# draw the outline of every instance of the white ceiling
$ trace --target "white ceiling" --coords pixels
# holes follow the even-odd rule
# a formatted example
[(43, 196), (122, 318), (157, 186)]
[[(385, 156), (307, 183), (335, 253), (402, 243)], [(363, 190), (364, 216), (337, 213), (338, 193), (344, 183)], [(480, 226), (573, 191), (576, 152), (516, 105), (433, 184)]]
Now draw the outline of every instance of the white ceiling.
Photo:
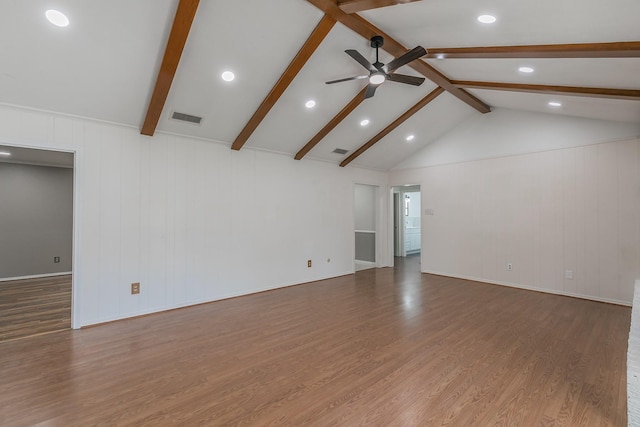
[[(177, 0), (117, 0), (98, 2), (75, 0), (0, 0), (3, 12), (0, 16), (0, 102), (37, 108), (138, 126), (143, 122), (176, 9)], [(323, 15), (306, 0), (239, 0), (223, 2), (202, 0), (199, 6), (183, 55), (157, 129), (231, 144), (282, 74)], [(426, 0), (363, 12), (359, 14), (409, 48), (422, 44), (425, 48), (630, 41), (640, 41), (640, 0), (538, 0), (532, 3), (509, 0)], [(373, 61), (374, 55), (368, 41), (340, 24), (336, 25), (244, 146), (294, 155), (358, 93), (367, 80), (324, 85), (327, 80), (362, 74), (365, 70), (343, 51), (354, 48)], [(640, 89), (640, 58), (605, 59), (464, 59), (426, 60), (452, 80), (467, 80), (632, 89)], [(429, 80), (419, 87), (387, 82), (322, 140), (306, 157), (338, 163), (346, 157), (332, 153), (335, 148), (357, 149), (436, 87)], [(355, 160), (357, 166), (388, 170), (478, 111), (445, 92)], [(532, 94), (486, 90), (468, 90), (489, 106), (640, 123), (640, 101)], [(43, 16), (50, 7), (63, 11), (72, 23), (66, 28), (53, 27)], [(200, 126), (170, 120), (173, 110), (205, 118)], [(493, 13), (499, 20), (493, 25), (482, 25), (475, 20), (481, 13)], [(218, 76), (228, 68), (238, 76), (229, 84)], [(536, 68), (532, 75), (523, 75), (516, 69), (523, 64)], [(552, 110), (546, 105), (551, 98), (563, 101), (563, 107)], [(317, 105), (312, 111), (304, 108), (305, 100), (316, 99)], [(372, 122), (364, 129), (357, 124), (366, 116)], [(418, 75), (405, 66), (397, 72)], [(417, 135), (411, 143), (404, 140), (409, 133)], [(385, 53), (380, 61), (387, 62), (392, 58)]]

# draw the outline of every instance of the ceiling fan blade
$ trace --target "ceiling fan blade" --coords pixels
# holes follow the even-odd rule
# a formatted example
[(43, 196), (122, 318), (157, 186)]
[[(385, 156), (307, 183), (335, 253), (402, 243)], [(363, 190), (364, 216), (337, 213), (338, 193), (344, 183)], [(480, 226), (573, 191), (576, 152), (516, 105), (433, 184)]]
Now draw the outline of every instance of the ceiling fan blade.
[(357, 76), (340, 79), (331, 81), (325, 82), (325, 84), (330, 84), (342, 82), (347, 81), (362, 79), (370, 77), (366, 75), (362, 75), (364, 76)]
[(370, 98), (374, 96), (376, 89), (381, 85), (377, 84), (369, 84), (367, 88), (367, 90), (365, 94), (364, 99)]
[(352, 49), (347, 49), (349, 50), (345, 50), (345, 52), (364, 67), (370, 71), (371, 72), (375, 72), (377, 69), (364, 57), (357, 51)]
[(384, 68), (384, 72), (389, 73), (400, 67), (409, 63), (427, 54), (427, 50), (420, 46), (418, 46), (413, 49), (409, 51), (397, 58), (388, 63)]
[(408, 84), (416, 86), (420, 86), (425, 80), (425, 78), (412, 76), (401, 74), (387, 74), (387, 80), (402, 83)]

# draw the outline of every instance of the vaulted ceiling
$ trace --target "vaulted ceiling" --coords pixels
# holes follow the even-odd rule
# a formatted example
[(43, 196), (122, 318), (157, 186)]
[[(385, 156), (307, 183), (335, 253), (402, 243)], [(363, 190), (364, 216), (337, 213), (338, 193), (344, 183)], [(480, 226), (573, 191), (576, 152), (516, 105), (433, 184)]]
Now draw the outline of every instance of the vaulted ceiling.
[[(299, 161), (310, 158), (386, 171), (473, 115), (490, 114), (491, 108), (507, 108), (625, 122), (640, 123), (640, 2), (636, 0), (539, 0), (535, 2), (444, 0), (237, 0), (233, 1), (151, 0), (90, 2), (74, 0), (16, 2), (1, 0), (0, 35), (3, 57), (0, 67), (0, 102), (25, 106), (137, 126), (145, 136), (160, 131), (187, 135), (225, 143), (235, 150), (252, 148), (284, 153)], [(382, 84), (373, 98), (364, 99), (367, 79), (325, 85), (326, 81), (368, 73), (343, 51), (354, 48), (373, 63), (376, 55), (368, 40), (375, 34), (386, 38), (380, 60), (386, 63), (419, 44), (429, 50), (426, 56), (398, 69), (398, 73), (427, 78), (419, 88), (388, 81)], [(55, 8), (67, 14), (71, 24), (61, 29), (44, 20), (45, 9)], [(204, 118), (199, 126), (171, 119), (174, 111)], [(496, 16), (495, 24), (483, 24), (476, 19), (484, 13)], [(220, 78), (223, 71), (232, 71), (237, 78), (229, 83)], [(315, 100), (315, 108), (305, 108), (307, 100)], [(518, 70), (524, 66), (534, 69), (530, 74)], [(334, 154), (336, 147), (347, 150), (346, 154)], [(551, 108), (550, 100), (563, 105)]]

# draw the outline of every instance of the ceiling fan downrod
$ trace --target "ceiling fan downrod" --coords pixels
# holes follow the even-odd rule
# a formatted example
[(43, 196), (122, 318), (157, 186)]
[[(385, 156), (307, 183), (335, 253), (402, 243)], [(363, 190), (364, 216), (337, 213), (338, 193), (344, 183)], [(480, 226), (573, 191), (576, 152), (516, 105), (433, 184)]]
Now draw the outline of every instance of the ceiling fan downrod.
[(384, 44), (384, 40), (382, 36), (376, 35), (377, 36), (373, 36), (370, 40), (370, 46), (376, 49), (376, 61), (373, 65), (378, 69), (381, 69), (379, 68), (385, 64), (380, 63), (379, 60), (379, 48), (383, 46)]

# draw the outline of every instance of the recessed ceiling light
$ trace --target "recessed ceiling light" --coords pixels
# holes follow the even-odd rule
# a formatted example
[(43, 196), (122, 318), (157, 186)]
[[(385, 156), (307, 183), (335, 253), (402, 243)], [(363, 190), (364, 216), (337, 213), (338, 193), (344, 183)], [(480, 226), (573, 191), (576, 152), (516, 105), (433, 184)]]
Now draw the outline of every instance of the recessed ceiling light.
[(441, 54), (437, 54), (436, 56), (436, 60), (437, 59), (441, 60), (445, 58), (445, 54), (439, 53)]
[(555, 101), (550, 101), (548, 104), (549, 106), (554, 107), (561, 107), (562, 105), (562, 103)]
[(309, 100), (305, 103), (305, 107), (309, 109), (313, 108), (316, 104), (317, 103), (313, 100)]
[(235, 78), (235, 76), (233, 72), (229, 71), (224, 71), (221, 76), (224, 81), (230, 82), (234, 80)]
[(520, 66), (518, 70), (523, 73), (532, 73), (534, 72), (534, 68), (527, 66)]
[(11, 154), (11, 153), (4, 151), (0, 151), (0, 156), (10, 156)]
[(487, 24), (495, 23), (496, 21), (496, 17), (491, 15), (485, 14), (486, 15), (482, 15), (478, 16), (477, 20), (482, 23)]
[(363, 127), (369, 124), (370, 123), (369, 119), (364, 119), (360, 122), (360, 126), (364, 126)]
[(69, 21), (67, 17), (61, 11), (51, 9), (46, 11), (45, 14), (46, 18), (53, 24), (60, 27), (65, 27), (69, 25)]
[(412, 141), (415, 137), (415, 135), (411, 134), (406, 137), (406, 141)]

